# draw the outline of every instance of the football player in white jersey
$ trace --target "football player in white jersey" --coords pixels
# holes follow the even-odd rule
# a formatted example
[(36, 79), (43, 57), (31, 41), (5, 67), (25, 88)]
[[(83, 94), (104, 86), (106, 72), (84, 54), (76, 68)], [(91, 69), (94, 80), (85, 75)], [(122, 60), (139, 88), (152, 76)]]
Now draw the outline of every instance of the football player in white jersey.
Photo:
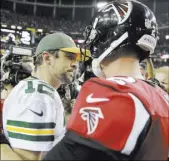
[[(2, 153), (1, 159), (14, 160), (36, 160), (40, 159), (41, 152), (46, 152), (50, 150), (53, 146), (55, 144), (61, 139), (64, 134), (64, 109), (59, 95), (56, 90), (61, 84), (67, 84), (71, 83), (73, 78), (74, 72), (77, 66), (77, 62), (81, 59), (83, 59), (83, 56), (80, 56), (80, 49), (76, 47), (75, 43), (68, 35), (61, 33), (54, 33), (46, 36), (41, 40), (36, 50), (34, 62), (35, 64), (35, 71), (33, 76), (21, 81), (16, 85), (7, 98), (4, 103), (3, 114), (3, 125), (4, 133), (6, 137), (14, 151), (12, 153), (7, 145), (2, 144), (6, 148), (1, 147)], [(90, 56), (90, 52), (88, 50), (86, 55)]]

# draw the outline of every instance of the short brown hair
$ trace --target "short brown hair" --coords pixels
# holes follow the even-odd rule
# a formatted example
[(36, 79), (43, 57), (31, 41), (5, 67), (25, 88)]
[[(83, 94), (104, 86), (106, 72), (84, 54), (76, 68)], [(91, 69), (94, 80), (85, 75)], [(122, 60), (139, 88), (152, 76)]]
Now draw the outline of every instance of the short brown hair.
[[(34, 57), (34, 61), (35, 71), (36, 71), (38, 66), (42, 65), (43, 61), (43, 54), (42, 53), (40, 54), (36, 57)], [(57, 58), (59, 57), (58, 52), (58, 50), (49, 50), (51, 51), (47, 51), (47, 52)]]
[(119, 48), (116, 50), (116, 49), (105, 58), (102, 62), (103, 65), (108, 65), (109, 63), (114, 61), (120, 58), (121, 57), (132, 57), (137, 59), (141, 61), (143, 57), (144, 58), (147, 57), (148, 53), (148, 52), (143, 51), (142, 49), (136, 46), (132, 45), (127, 45), (129, 46), (126, 46)]

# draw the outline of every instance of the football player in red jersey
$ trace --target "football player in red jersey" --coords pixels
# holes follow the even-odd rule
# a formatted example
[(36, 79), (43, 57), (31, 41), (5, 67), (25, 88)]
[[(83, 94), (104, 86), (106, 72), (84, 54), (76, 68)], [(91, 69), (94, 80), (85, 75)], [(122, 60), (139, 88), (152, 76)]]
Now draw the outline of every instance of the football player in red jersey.
[(89, 47), (92, 53), (93, 58), (92, 66), (94, 74), (100, 78), (93, 78), (85, 82), (81, 89), (67, 125), (67, 132), (64, 137), (46, 156), (43, 160), (167, 160), (169, 145), (169, 102), (167, 93), (157, 86), (145, 81), (140, 71), (139, 62), (147, 58), (153, 53), (156, 46), (158, 33), (156, 19), (154, 15), (150, 9), (141, 2), (133, 1), (120, 1), (112, 2), (101, 8), (86, 31), (86, 43)]

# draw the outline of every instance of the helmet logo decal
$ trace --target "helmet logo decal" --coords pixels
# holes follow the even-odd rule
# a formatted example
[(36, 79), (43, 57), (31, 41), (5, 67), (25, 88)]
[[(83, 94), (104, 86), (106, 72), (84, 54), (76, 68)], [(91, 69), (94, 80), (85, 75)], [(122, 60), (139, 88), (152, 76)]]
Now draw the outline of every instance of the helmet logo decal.
[(94, 133), (98, 126), (99, 122), (99, 118), (104, 119), (103, 113), (102, 112), (100, 108), (96, 107), (84, 107), (86, 108), (81, 108), (79, 112), (81, 114), (81, 118), (85, 121), (87, 122), (87, 134), (89, 135), (93, 133)]
[(150, 29), (152, 25), (151, 26), (151, 21), (149, 19), (145, 19), (145, 27), (148, 29)]
[(119, 21), (118, 24), (121, 24), (127, 20), (130, 15), (130, 14), (132, 10), (132, 3), (130, 2), (125, 2), (127, 3), (118, 4), (120, 3), (109, 4), (105, 6), (102, 8), (102, 12), (107, 12), (111, 10), (111, 9), (114, 10), (114, 11), (117, 16)]

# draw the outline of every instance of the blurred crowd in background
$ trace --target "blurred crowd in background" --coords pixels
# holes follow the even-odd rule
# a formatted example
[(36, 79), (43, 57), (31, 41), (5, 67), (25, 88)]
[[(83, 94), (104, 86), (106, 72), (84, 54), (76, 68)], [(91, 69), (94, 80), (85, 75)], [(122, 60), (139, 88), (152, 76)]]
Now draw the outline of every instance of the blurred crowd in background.
[[(44, 29), (61, 31), (66, 32), (80, 32), (82, 33), (87, 25), (86, 24), (84, 21), (75, 21), (63, 19), (60, 20), (54, 19), (50, 17), (40, 17), (36, 16), (36, 17), (32, 15), (26, 15), (15, 13), (10, 12), (12, 11), (2, 10), (1, 13), (1, 23), (6, 23), (10, 25), (22, 26), (29, 27), (40, 28)], [(165, 20), (164, 21), (165, 23)]]
[[(27, 15), (20, 14), (11, 12), (12, 11), (5, 10), (1, 10), (1, 23), (6, 23), (10, 25), (28, 26), (30, 27), (41, 28), (46, 28), (50, 30), (55, 30), (67, 32), (83, 32), (86, 25), (86, 22), (82, 20), (80, 21), (75, 21), (63, 19), (59, 20), (55, 19), (51, 17), (43, 17)], [(169, 25), (168, 16), (168, 14), (161, 14), (160, 16), (159, 14), (157, 21), (159, 26), (162, 27)]]

